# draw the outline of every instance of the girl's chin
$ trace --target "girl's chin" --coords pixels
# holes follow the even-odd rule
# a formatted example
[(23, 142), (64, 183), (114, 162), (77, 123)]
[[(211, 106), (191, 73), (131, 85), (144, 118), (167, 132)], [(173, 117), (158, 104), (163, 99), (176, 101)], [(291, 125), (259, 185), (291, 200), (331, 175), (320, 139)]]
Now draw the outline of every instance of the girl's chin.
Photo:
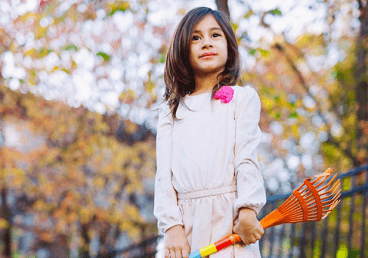
[(199, 69), (197, 70), (197, 74), (210, 74), (217, 73), (223, 71), (224, 68), (222, 67), (204, 67), (206, 68)]

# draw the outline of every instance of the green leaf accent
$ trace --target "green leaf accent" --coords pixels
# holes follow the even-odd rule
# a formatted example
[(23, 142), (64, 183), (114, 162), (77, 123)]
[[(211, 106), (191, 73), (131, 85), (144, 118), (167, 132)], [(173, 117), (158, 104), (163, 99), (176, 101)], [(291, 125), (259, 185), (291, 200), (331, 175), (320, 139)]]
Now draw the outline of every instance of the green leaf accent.
[(272, 13), (274, 15), (280, 15), (280, 17), (282, 13), (281, 12), (278, 8), (275, 9), (270, 11), (270, 13)]
[(260, 52), (262, 56), (266, 56), (269, 52), (269, 51), (261, 49), (258, 49)]
[(249, 10), (244, 16), (244, 18), (248, 18), (253, 15), (254, 15), (254, 14), (253, 10)]
[(249, 51), (249, 55), (250, 53), (253, 57), (255, 55), (256, 51), (256, 49), (252, 49)]
[(333, 78), (336, 79), (337, 79), (338, 72), (336, 71), (335, 70), (332, 74)]
[(111, 59), (110, 55), (107, 54), (103, 52), (100, 52), (95, 55), (100, 56), (104, 59), (105, 62), (110, 60)]
[(231, 25), (234, 31), (236, 31), (238, 27), (238, 24), (236, 24), (232, 22), (231, 21)]
[(291, 114), (290, 112), (289, 118), (294, 118), (298, 117), (298, 116), (297, 112), (292, 112)]
[(52, 50), (45, 47), (42, 47), (39, 51), (39, 55), (41, 58), (47, 56), (51, 51), (52, 53)]
[(78, 50), (76, 46), (74, 44), (70, 44), (66, 46), (65, 49), (66, 50), (72, 50), (77, 51)]
[(165, 63), (166, 58), (165, 57), (162, 53), (160, 56), (159, 62), (161, 63)]
[(129, 9), (131, 8), (129, 3), (128, 1), (124, 1), (124, 2), (118, 4), (114, 4), (112, 5), (112, 9), (110, 13), (109, 12), (109, 16), (115, 15), (114, 14), (115, 12), (120, 11), (124, 12)]

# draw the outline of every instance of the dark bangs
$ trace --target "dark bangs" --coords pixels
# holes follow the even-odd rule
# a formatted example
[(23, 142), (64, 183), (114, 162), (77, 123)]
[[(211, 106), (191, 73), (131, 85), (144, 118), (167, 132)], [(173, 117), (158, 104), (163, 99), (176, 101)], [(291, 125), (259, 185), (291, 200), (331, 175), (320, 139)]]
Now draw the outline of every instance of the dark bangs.
[(199, 7), (193, 9), (186, 14), (181, 21), (176, 29), (167, 54), (164, 75), (164, 79), (166, 86), (165, 94), (164, 96), (170, 107), (173, 119), (177, 121), (176, 113), (179, 103), (181, 103), (185, 105), (182, 100), (184, 96), (193, 92), (195, 88), (194, 74), (189, 62), (189, 47), (194, 28), (199, 21), (209, 14), (213, 15), (223, 31), (227, 40), (228, 56), (224, 71), (218, 75), (218, 83), (213, 87), (212, 94), (213, 99), (215, 92), (225, 85), (235, 85), (240, 77), (240, 67), (238, 47), (237, 41), (228, 17), (223, 12), (214, 10), (206, 7)]

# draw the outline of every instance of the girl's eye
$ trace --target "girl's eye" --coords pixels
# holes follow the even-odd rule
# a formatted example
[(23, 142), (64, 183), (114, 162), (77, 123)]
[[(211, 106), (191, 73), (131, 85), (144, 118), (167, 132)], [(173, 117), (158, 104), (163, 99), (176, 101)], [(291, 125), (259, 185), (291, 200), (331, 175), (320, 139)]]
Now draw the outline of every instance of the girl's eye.
[(217, 37), (222, 36), (220, 34), (216, 33), (215, 34), (214, 32), (213, 37)]
[(199, 36), (194, 36), (193, 35), (192, 40), (199, 40), (200, 39)]

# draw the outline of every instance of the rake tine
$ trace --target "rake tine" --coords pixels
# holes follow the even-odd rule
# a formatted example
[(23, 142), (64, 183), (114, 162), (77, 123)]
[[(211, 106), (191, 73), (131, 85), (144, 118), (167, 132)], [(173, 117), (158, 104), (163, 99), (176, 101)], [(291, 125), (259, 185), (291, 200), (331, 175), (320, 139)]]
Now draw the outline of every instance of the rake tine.
[(329, 213), (339, 204), (341, 200), (339, 200), (335, 203), (334, 204), (334, 205), (330, 207), (330, 209), (323, 215), (322, 219), (326, 218)]
[[(323, 179), (323, 177), (319, 177), (313, 181), (310, 181), (312, 182), (310, 183), (316, 187), (320, 186), (319, 185), (323, 184), (323, 183), (326, 179), (327, 178)], [(321, 180), (323, 180), (316, 186), (315, 185)]]
[(323, 200), (330, 198), (330, 197), (335, 195), (337, 191), (340, 191), (341, 193), (341, 188), (334, 188), (332, 192), (328, 192), (329, 195), (322, 198), (320, 199)]
[(311, 182), (314, 186), (320, 179), (324, 178), (323, 182), (330, 176), (332, 171), (334, 170), (332, 169), (327, 169), (324, 173), (317, 175), (313, 176), (317, 178), (317, 179)]
[(335, 183), (329, 190), (325, 192), (320, 194), (320, 196), (322, 196), (328, 193), (330, 193), (330, 192), (335, 190), (336, 189), (341, 188), (340, 180), (339, 178), (337, 182), (335, 182)]
[[(337, 195), (333, 197), (334, 198), (325, 202), (321, 202), (323, 203), (321, 204), (326, 206), (323, 206), (323, 208), (330, 206), (332, 206), (335, 201), (341, 196), (339, 194), (337, 197)], [(326, 203), (330, 203), (327, 205), (325, 205)]]
[(323, 207), (324, 209), (324, 207), (328, 207), (328, 206), (332, 205), (333, 202), (339, 198), (339, 196), (335, 196), (335, 197), (327, 201), (323, 202), (321, 202)]
[[(318, 191), (319, 192), (323, 190), (329, 186), (333, 181), (336, 177), (337, 175), (336, 173), (331, 180), (324, 186), (322, 188), (316, 191)], [(317, 188), (319, 186), (321, 185), (319, 185), (314, 188)]]

